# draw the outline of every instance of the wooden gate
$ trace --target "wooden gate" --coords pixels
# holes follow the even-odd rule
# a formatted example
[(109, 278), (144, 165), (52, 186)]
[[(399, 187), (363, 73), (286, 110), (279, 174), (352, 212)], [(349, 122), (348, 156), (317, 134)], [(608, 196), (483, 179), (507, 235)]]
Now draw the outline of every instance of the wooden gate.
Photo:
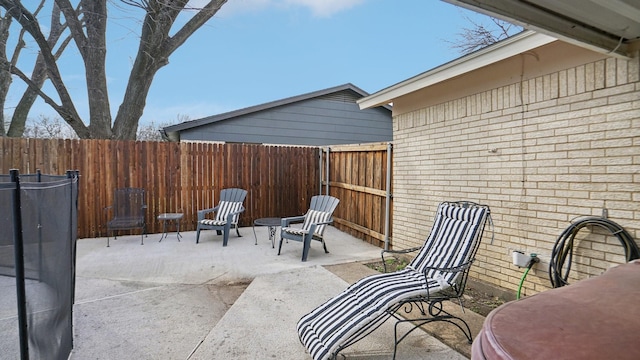
[(392, 143), (387, 143), (333, 146), (320, 149), (320, 182), (321, 192), (339, 198), (341, 201), (334, 214), (334, 225), (342, 231), (380, 247), (387, 249), (391, 246), (392, 231), (390, 222), (392, 207)]

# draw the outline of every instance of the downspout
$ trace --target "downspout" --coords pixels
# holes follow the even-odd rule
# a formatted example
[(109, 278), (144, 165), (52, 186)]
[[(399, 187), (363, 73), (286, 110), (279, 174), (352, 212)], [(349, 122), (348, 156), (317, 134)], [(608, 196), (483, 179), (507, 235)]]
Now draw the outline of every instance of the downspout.
[(323, 159), (324, 151), (322, 147), (320, 147), (318, 148), (319, 152), (319, 161), (318, 165), (319, 169), (319, 195), (322, 195), (322, 191), (323, 173), (323, 169), (322, 165), (323, 163)]
[(385, 250), (389, 250), (390, 241), (389, 237), (390, 219), (390, 206), (392, 194), (391, 191), (391, 176), (392, 154), (392, 144), (388, 142), (387, 149), (387, 163), (386, 186), (386, 194), (385, 229), (385, 240), (384, 238), (385, 246)]
[(326, 182), (325, 186), (326, 190), (325, 194), (327, 195), (331, 195), (329, 193), (329, 180), (330, 176), (329, 172), (330, 152), (330, 147), (327, 147), (326, 150)]

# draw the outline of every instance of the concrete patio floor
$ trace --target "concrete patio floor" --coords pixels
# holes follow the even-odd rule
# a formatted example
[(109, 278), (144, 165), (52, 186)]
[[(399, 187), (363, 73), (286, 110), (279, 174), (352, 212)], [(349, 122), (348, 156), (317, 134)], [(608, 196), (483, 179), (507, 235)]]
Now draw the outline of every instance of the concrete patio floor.
[[(212, 231), (202, 231), (199, 245), (195, 243), (195, 232), (184, 232), (180, 242), (172, 232), (159, 243), (160, 234), (148, 235), (141, 246), (139, 236), (118, 237), (106, 248), (106, 238), (82, 239), (77, 242), (76, 300), (74, 308), (74, 349), (70, 359), (311, 359), (297, 338), (295, 326), (300, 317), (345, 288), (353, 281), (374, 271), (361, 264), (379, 259), (380, 249), (333, 228), (327, 228), (325, 235), (330, 253), (326, 255), (319, 243), (313, 243), (307, 262), (301, 262), (302, 243), (293, 242), (285, 243), (280, 257), (272, 246), (265, 227), (257, 227), (257, 246), (251, 228), (240, 228), (242, 238), (231, 234), (228, 247), (222, 247), (222, 239)], [(466, 359), (462, 355), (420, 329), (414, 332), (399, 347), (398, 359)], [(365, 339), (343, 352), (347, 359), (388, 359), (393, 351), (393, 325), (385, 324)]]

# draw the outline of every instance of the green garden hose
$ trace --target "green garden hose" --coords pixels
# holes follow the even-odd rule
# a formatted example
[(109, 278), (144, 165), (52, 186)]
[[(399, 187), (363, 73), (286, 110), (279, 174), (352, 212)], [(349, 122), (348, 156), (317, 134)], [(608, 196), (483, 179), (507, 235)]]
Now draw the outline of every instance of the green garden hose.
[(531, 254), (531, 258), (523, 275), (521, 278), (518, 288), (516, 299), (520, 299), (522, 287), (525, 279), (528, 273), (535, 263), (537, 263), (539, 260), (536, 255), (537, 254)]

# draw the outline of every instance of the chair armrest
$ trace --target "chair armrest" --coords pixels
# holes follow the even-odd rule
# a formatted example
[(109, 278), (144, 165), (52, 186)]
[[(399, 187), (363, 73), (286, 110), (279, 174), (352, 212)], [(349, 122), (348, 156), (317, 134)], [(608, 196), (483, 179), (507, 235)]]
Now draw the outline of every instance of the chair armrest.
[(422, 248), (420, 247), (413, 247), (415, 248), (411, 248), (399, 250), (384, 250), (384, 248), (381, 252), (382, 256), (385, 253), (394, 253), (403, 254), (413, 252), (418, 250)]
[[(427, 274), (429, 270), (435, 270), (446, 273), (465, 273), (471, 266), (474, 260), (471, 260), (458, 266), (441, 268), (435, 267), (425, 267), (423, 274), (425, 277), (425, 281), (429, 282), (429, 278)], [(446, 282), (454, 291), (444, 296), (450, 298), (454, 297), (459, 299), (463, 294), (466, 282), (466, 276), (462, 276), (461, 280), (456, 280), (452, 283), (447, 281)], [(437, 281), (443, 286), (445, 282), (444, 279), (431, 278)], [(427, 298), (431, 298), (431, 294), (428, 288), (427, 294)], [(461, 309), (464, 313), (464, 308)], [(461, 307), (463, 305), (460, 303)], [(458, 281), (462, 281), (461, 283)]]
[(300, 222), (304, 221), (305, 216), (303, 215), (299, 216), (282, 218), (281, 221), (281, 227), (288, 227), (291, 223)]
[(206, 214), (214, 212), (218, 210), (219, 206), (215, 206), (217, 207), (207, 209), (199, 210), (197, 213), (198, 218), (198, 222), (204, 219)]
[(425, 267), (424, 269), (425, 275), (428, 270), (435, 270), (439, 271), (452, 273), (465, 271), (467, 269), (472, 265), (473, 261), (474, 260), (472, 260), (455, 267), (440, 268), (438, 267)]
[(316, 225), (314, 226), (321, 225), (325, 225), (332, 224), (333, 222), (333, 218), (332, 218), (328, 220), (323, 222), (314, 222), (310, 224), (312, 225)]
[(384, 257), (385, 253), (398, 254), (406, 254), (408, 253), (417, 251), (421, 249), (421, 247), (412, 247), (414, 248), (410, 248), (401, 250), (381, 250), (381, 258), (385, 272), (387, 272), (386, 266), (386, 262)]
[(316, 228), (317, 227), (321, 225), (327, 225), (333, 223), (333, 219), (329, 219), (329, 220), (321, 222), (315, 222), (310, 224), (308, 231), (307, 231), (304, 233), (315, 234)]
[(246, 208), (242, 207), (236, 211), (232, 212), (230, 212), (227, 216), (227, 223), (232, 223), (233, 221), (233, 217), (234, 217), (239, 214), (245, 211), (245, 209)]

